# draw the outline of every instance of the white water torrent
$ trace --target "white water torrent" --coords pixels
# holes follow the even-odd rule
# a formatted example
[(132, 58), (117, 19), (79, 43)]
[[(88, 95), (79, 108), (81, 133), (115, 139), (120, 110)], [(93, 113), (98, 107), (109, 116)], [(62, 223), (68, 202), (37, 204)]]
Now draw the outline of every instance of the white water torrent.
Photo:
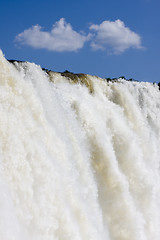
[(38, 66), (27, 62), (11, 64), (0, 54), (0, 240), (160, 240), (160, 94), (158, 86), (151, 83), (145, 83), (131, 82), (120, 79), (116, 81), (110, 82), (100, 78), (84, 74), (85, 81), (79, 79), (77, 83), (59, 73), (51, 72), (50, 76)]

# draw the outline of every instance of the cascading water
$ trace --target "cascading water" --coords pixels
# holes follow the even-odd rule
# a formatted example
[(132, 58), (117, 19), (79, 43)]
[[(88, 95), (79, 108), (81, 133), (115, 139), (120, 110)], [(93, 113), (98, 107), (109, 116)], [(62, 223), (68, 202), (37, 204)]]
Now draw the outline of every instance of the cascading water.
[(132, 82), (119, 79), (113, 82), (108, 82), (101, 78), (81, 74), (70, 78), (59, 73), (49, 72), (49, 75), (37, 65), (25, 62), (10, 64), (0, 52), (0, 240), (146, 240), (160, 240), (160, 171), (159, 167), (160, 153), (160, 94), (157, 84)]

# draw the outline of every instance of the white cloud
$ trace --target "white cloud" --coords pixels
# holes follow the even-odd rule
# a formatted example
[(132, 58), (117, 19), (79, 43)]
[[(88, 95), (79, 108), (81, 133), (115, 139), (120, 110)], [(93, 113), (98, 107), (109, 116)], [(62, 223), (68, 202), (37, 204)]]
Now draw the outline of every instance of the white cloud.
[(115, 20), (117, 21), (104, 21), (99, 25), (93, 24), (90, 26), (90, 30), (93, 30), (95, 33), (94, 37), (91, 42), (91, 47), (95, 50), (101, 49), (116, 54), (122, 53), (129, 48), (135, 48), (139, 49), (144, 47), (141, 46), (141, 37), (137, 34), (129, 29), (129, 28), (125, 26), (124, 22), (120, 20)]
[(120, 20), (112, 21), (103, 21), (100, 25), (96, 24), (92, 24), (89, 29), (91, 33), (87, 34), (81, 32), (77, 32), (72, 28), (71, 24), (66, 22), (64, 18), (62, 18), (55, 23), (50, 31), (43, 31), (41, 26), (37, 25), (33, 26), (30, 28), (25, 30), (21, 33), (16, 36), (16, 41), (22, 45), (28, 45), (34, 48), (40, 49), (42, 48), (47, 50), (60, 52), (67, 51), (76, 51), (79, 49), (83, 48), (86, 41), (90, 41), (92, 49), (97, 50), (105, 50), (109, 53), (118, 54), (122, 53), (129, 48), (135, 48), (139, 49), (143, 48), (141, 44), (141, 37), (136, 33), (132, 31), (127, 27), (125, 26), (124, 22)]
[(90, 36), (90, 34), (86, 36), (73, 30), (71, 25), (68, 22), (67, 24), (64, 18), (61, 18), (59, 21), (54, 24), (52, 30), (49, 32), (42, 31), (42, 27), (38, 25), (33, 26), (30, 28), (24, 31), (16, 36), (16, 41), (17, 41), (23, 45), (28, 45), (34, 48), (42, 48), (47, 49), (51, 51), (55, 51), (59, 52), (66, 51), (75, 51), (83, 47), (85, 42), (89, 40)]

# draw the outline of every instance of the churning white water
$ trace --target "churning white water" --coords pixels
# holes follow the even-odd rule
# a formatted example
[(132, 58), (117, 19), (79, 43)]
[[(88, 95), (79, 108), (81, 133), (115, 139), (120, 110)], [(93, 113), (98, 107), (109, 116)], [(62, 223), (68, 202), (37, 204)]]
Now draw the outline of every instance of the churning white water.
[(160, 93), (157, 86), (150, 83), (131, 82), (120, 79), (114, 82), (108, 82), (103, 79), (87, 75), (76, 83), (58, 73), (50, 73), (50, 76), (37, 65), (26, 62), (11, 64), (0, 54), (0, 240), (160, 240), (160, 117)]

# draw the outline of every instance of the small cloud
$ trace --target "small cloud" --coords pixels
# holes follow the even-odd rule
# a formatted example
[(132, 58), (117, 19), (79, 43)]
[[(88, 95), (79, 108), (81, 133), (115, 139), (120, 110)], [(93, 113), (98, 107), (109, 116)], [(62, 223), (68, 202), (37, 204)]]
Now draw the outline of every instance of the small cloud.
[(122, 53), (129, 48), (133, 48), (142, 49), (141, 42), (141, 37), (137, 34), (129, 29), (129, 28), (125, 26), (124, 22), (120, 20), (115, 20), (117, 21), (103, 21), (100, 25), (94, 24), (90, 25), (90, 30), (94, 31), (94, 37), (92, 38), (91, 45), (92, 49), (96, 50), (100, 49), (102, 50), (106, 50), (114, 54), (118, 54)]
[(84, 43), (90, 39), (91, 34), (88, 34), (86, 37), (83, 33), (79, 33), (73, 30), (71, 24), (67, 23), (64, 18), (62, 18), (54, 24), (50, 32), (48, 32), (42, 31), (42, 27), (38, 25), (33, 26), (30, 28), (24, 31), (16, 36), (16, 41), (23, 45), (28, 45), (34, 48), (41, 49), (39, 48), (47, 49), (47, 50), (60, 52), (67, 51), (76, 51), (84, 46)]

